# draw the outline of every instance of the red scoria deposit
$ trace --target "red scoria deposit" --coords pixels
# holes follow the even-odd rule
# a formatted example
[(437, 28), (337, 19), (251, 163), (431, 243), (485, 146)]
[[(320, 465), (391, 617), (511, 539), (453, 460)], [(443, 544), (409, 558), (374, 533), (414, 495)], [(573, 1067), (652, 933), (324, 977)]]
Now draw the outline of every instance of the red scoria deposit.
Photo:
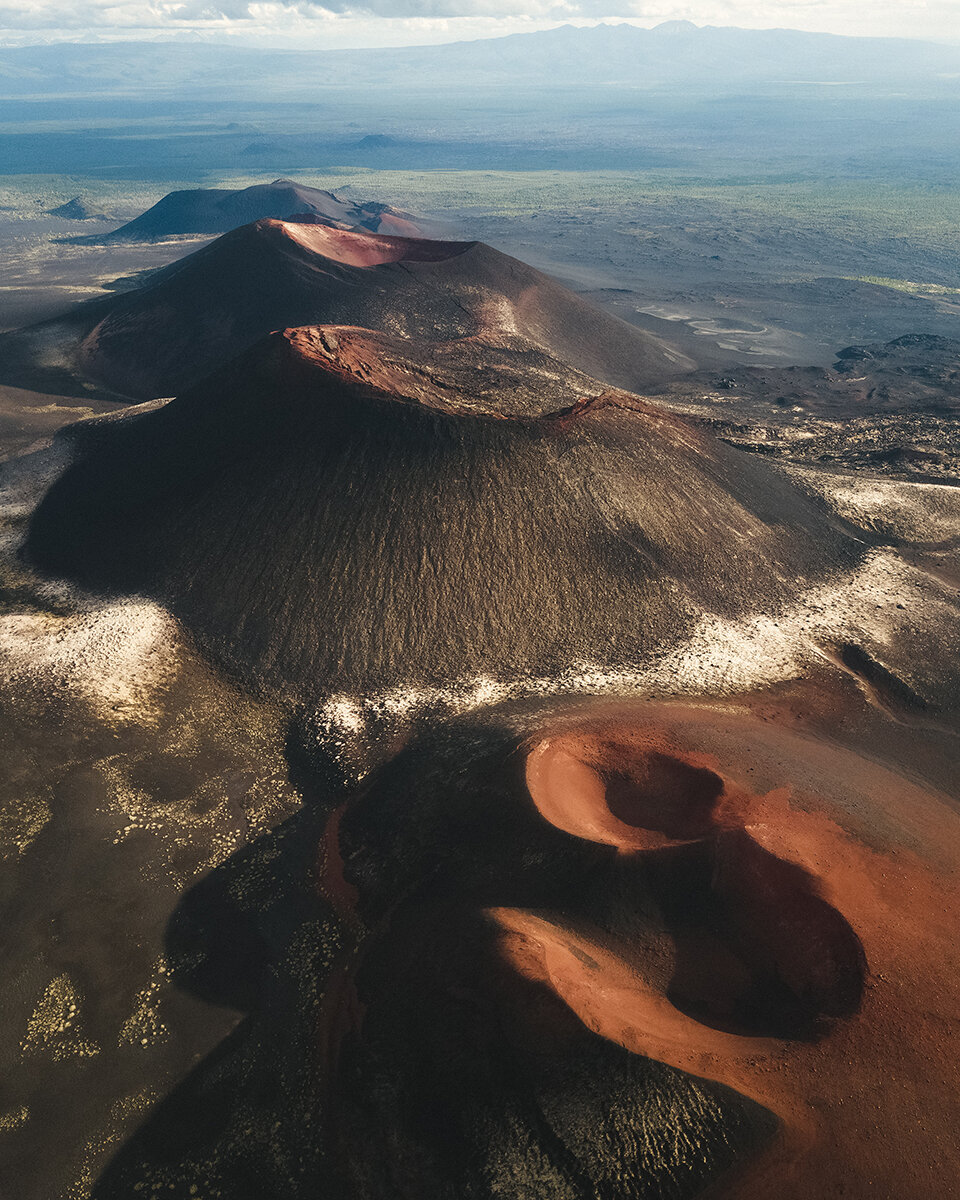
[[(850, 761), (847, 768), (868, 775), (876, 806), (873, 828), (891, 831), (883, 839), (865, 834), (860, 813), (844, 811), (842, 778), (834, 795), (814, 795), (793, 783), (788, 762), (782, 787), (758, 794), (745, 783), (751, 731), (745, 724), (740, 748), (731, 751), (730, 731), (716, 742), (725, 749), (706, 752), (696, 709), (652, 709), (639, 724), (602, 726), (538, 740), (528, 754), (526, 776), (532, 800), (546, 820), (578, 837), (617, 847), (628, 872), (659, 851), (676, 858), (671, 887), (684, 887), (683, 860), (692, 845), (709, 846), (712, 868), (711, 891), (721, 918), (699, 931), (700, 974), (678, 999), (676, 984), (682, 948), (666, 929), (644, 946), (564, 915), (500, 908), (491, 914), (503, 931), (502, 953), (522, 974), (548, 984), (591, 1030), (636, 1052), (728, 1086), (768, 1107), (782, 1120), (781, 1134), (769, 1150), (722, 1190), (738, 1200), (832, 1198), (954, 1195), (960, 1167), (955, 1135), (960, 1051), (960, 954), (952, 915), (957, 912), (960, 848), (950, 833), (953, 814), (942, 797), (868, 763)], [(757, 974), (773, 975), (821, 1019), (795, 1036), (750, 1034), (740, 1006)], [(708, 995), (714, 1011), (696, 1019), (678, 1008), (695, 1008), (698, 988)]]

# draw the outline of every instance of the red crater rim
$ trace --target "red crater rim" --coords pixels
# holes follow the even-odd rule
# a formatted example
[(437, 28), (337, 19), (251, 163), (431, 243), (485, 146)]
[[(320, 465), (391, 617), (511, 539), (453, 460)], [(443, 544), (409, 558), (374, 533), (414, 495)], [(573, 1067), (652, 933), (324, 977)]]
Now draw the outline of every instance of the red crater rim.
[(749, 820), (750, 799), (711, 768), (707, 756), (674, 748), (660, 733), (643, 730), (610, 738), (586, 734), (549, 738), (532, 747), (526, 762), (526, 782), (533, 803), (544, 818), (556, 827), (581, 838), (626, 850), (646, 850), (698, 840)]
[(399, 237), (340, 229), (326, 225), (293, 223), (268, 218), (259, 223), (262, 228), (277, 229), (285, 236), (313, 253), (348, 266), (364, 268), (400, 262), (439, 262), (458, 257), (478, 245), (476, 241), (443, 241), (421, 238)]

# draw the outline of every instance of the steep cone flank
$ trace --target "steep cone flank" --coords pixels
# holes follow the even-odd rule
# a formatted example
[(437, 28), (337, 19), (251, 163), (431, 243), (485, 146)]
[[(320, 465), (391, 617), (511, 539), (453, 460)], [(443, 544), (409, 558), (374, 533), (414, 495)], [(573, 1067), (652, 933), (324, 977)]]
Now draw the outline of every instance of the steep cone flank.
[(416, 236), (426, 231), (429, 224), (410, 214), (379, 203), (342, 200), (331, 192), (302, 185), (286, 178), (242, 189), (194, 189), (170, 193), (138, 217), (110, 233), (85, 240), (95, 242), (149, 241), (172, 236), (190, 234), (220, 234), (250, 222), (265, 218), (288, 219), (301, 216), (334, 226)]
[(418, 338), (443, 340), (481, 335), (493, 343), (520, 337), (572, 366), (614, 386), (640, 391), (692, 365), (654, 338), (597, 309), (545, 275), (480, 243), (397, 238), (266, 220), (241, 228), (156, 274), (142, 289), (77, 309), (69, 318), (79, 338), (78, 364), (83, 374), (114, 391), (140, 399), (177, 394), (275, 329), (312, 324), (348, 324)]
[(50, 215), (71, 220), (104, 220), (108, 221), (111, 219), (107, 214), (89, 207), (80, 196), (76, 196), (66, 202), (47, 210)]
[(674, 643), (704, 610), (736, 616), (782, 600), (787, 579), (791, 591), (856, 561), (863, 549), (768, 464), (714, 442), (676, 417), (630, 398), (580, 405), (561, 418), (519, 419), (438, 411), (363, 379), (300, 331), (271, 337), (230, 366), (160, 409), (73, 429), (76, 460), (35, 512), (26, 553), (46, 571), (69, 575), (94, 588), (159, 596), (229, 662), (307, 697), (342, 688), (450, 680), (473, 674), (558, 670), (578, 660), (614, 665), (638, 661)]

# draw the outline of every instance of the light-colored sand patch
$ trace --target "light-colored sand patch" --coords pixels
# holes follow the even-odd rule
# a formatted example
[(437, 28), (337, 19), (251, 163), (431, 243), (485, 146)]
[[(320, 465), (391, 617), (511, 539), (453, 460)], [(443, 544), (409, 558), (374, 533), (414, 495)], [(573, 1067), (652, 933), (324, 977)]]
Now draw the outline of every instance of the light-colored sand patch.
[(36, 839), (49, 822), (52, 814), (47, 796), (41, 793), (36, 795), (18, 793), (0, 804), (0, 860), (23, 854)]
[(896, 538), (925, 544), (950, 542), (960, 537), (960, 488), (942, 484), (839, 475), (807, 468), (790, 466), (784, 468), (794, 481), (810, 493), (825, 498), (841, 517), (865, 529)]
[(681, 308), (668, 304), (649, 304), (634, 306), (638, 314), (651, 316), (659, 320), (686, 325), (694, 336), (712, 341), (721, 349), (750, 356), (765, 356), (776, 360), (795, 357), (797, 345), (804, 337), (795, 331), (752, 321), (744, 316), (739, 320), (706, 311)]
[(160, 1018), (159, 1009), (162, 994), (169, 984), (167, 963), (161, 958), (156, 965), (154, 975), (136, 997), (134, 1009), (121, 1028), (118, 1041), (119, 1046), (130, 1045), (142, 1048), (146, 1048), (169, 1037), (169, 1030)]
[(0, 555), (5, 557), (16, 553), (22, 544), (27, 519), (48, 489), (67, 468), (72, 460), (72, 451), (65, 442), (56, 442), (38, 451), (4, 462), (0, 474)]
[[(62, 1200), (90, 1200), (99, 1174), (110, 1150), (115, 1149), (137, 1124), (141, 1123), (145, 1115), (159, 1097), (159, 1093), (149, 1087), (139, 1092), (116, 1100), (111, 1106), (107, 1120), (86, 1142), (78, 1163), (76, 1180)], [(144, 1194), (158, 1197), (159, 1189)]]
[(506, 296), (495, 298), (481, 298), (478, 315), (479, 323), (482, 329), (495, 331), (500, 334), (508, 336), (521, 336), (523, 332), (519, 327), (516, 308)]
[[(155, 840), (155, 848), (143, 868), (144, 879), (160, 887), (172, 883), (181, 890), (191, 877), (203, 874), (224, 863), (243, 846), (252, 828), (269, 826), (270, 818), (285, 812), (268, 780), (253, 784), (240, 813), (223, 776), (214, 775), (199, 781), (196, 787), (172, 794), (162, 794), (140, 787), (131, 778), (130, 766), (125, 756), (121, 754), (100, 761), (96, 767), (103, 784), (104, 804), (98, 809), (117, 823), (113, 845), (119, 845), (129, 838), (147, 836)], [(204, 846), (203, 854), (188, 874), (183, 871), (183, 850), (199, 844)]]
[(30, 1117), (30, 1110), (25, 1106), (22, 1105), (0, 1114), (0, 1132), (12, 1131), (21, 1127), (26, 1124)]
[(104, 718), (150, 720), (151, 696), (177, 672), (175, 648), (179, 630), (172, 618), (158, 604), (136, 599), (113, 602), (65, 617), (41, 613), (11, 613), (0, 615), (0, 677), (8, 687), (32, 683), (62, 688), (78, 694), (96, 707)]
[(0, 567), (5, 585), (31, 594), (36, 606), (0, 613), (0, 678), (7, 687), (39, 685), (68, 692), (90, 703), (102, 719), (152, 721), (151, 697), (177, 673), (181, 640), (178, 625), (160, 605), (137, 597), (114, 601), (92, 596), (62, 581), (38, 579), (16, 558), (26, 533), (29, 518), (40, 499), (71, 461), (70, 446), (58, 441), (46, 449), (4, 465), (0, 491)]
[(81, 1012), (82, 998), (68, 975), (61, 975), (50, 982), (28, 1022), (26, 1033), (21, 1043), (21, 1055), (26, 1056), (40, 1055), (58, 1062), (71, 1058), (89, 1058), (99, 1054), (100, 1048), (82, 1035)]
[(34, 328), (30, 333), (34, 364), (39, 368), (71, 370), (75, 367), (74, 354), (76, 338), (69, 326), (58, 324)]

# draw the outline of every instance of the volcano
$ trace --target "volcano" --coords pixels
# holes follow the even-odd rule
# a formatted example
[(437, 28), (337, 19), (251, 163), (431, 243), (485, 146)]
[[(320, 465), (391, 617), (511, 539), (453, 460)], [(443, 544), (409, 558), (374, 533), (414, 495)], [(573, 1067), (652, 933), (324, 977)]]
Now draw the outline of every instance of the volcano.
[(268, 184), (260, 184), (241, 189), (192, 189), (169, 193), (137, 218), (106, 234), (88, 237), (84, 241), (101, 244), (160, 240), (164, 238), (192, 234), (220, 234), (256, 220), (271, 218), (284, 220), (301, 216), (339, 228), (360, 229), (402, 236), (418, 236), (427, 228), (417, 217), (382, 203), (342, 200), (332, 192), (303, 185), (288, 179), (278, 179)]
[(111, 217), (107, 214), (92, 208), (78, 195), (68, 201), (47, 210), (50, 215), (72, 220), (87, 220), (110, 221)]
[(346, 324), (431, 341), (481, 337), (487, 344), (536, 348), (605, 383), (638, 391), (676, 375), (693, 364), (656, 338), (592, 306), (549, 277), (481, 243), (393, 237), (269, 219), (244, 226), (156, 273), (138, 290), (80, 306), (62, 319), (8, 337), (8, 361), (30, 356), (32, 345), (46, 346), (52, 336), (68, 347), (82, 375), (115, 393), (141, 400), (177, 394), (275, 330), (317, 324)]
[[(35, 513), (26, 553), (39, 567), (101, 591), (144, 594), (160, 598), (233, 668), (306, 698), (325, 695), (333, 685), (367, 690), (404, 684), (436, 684), (483, 672), (507, 676), (560, 670), (578, 660), (614, 667), (647, 660), (694, 626), (704, 610), (736, 619), (856, 565), (866, 548), (850, 530), (763, 460), (734, 450), (635, 396), (591, 384), (591, 394), (576, 400), (579, 376), (552, 390), (545, 383), (558, 364), (527, 349), (537, 369), (531, 376), (514, 350), (482, 357), (473, 338), (431, 347), (351, 328), (307, 327), (275, 334), (169, 403), (74, 427), (65, 433), (76, 459)], [(437, 264), (425, 257), (405, 262), (431, 271)], [(482, 248), (480, 264), (502, 259)]]
[[(935, 1194), (951, 1191), (957, 1170), (954, 1096), (960, 1006), (951, 915), (957, 908), (956, 802), (925, 778), (935, 752), (911, 780), (898, 771), (888, 730), (848, 700), (830, 721), (822, 678), (802, 702), (809, 725), (801, 732), (771, 696), (739, 696), (736, 705), (624, 705), (555, 715), (542, 733), (521, 716), (519, 742), (500, 727), (439, 735), (407, 746), (366, 783), (336, 822), (345, 873), (368, 927), (380, 931), (356, 979), (363, 1014), (342, 1033), (336, 1125), (357, 1196), (415, 1197), (427, 1171), (451, 1182), (449, 1194), (493, 1195), (490, 1174), (549, 1180), (544, 1195), (756, 1199), (775, 1189), (783, 1197), (914, 1195), (919, 1180)], [(646, 1149), (660, 1130), (654, 1095), (690, 1140), (678, 1155)], [(392, 1145), (416, 1145), (419, 1174), (394, 1184)], [(494, 1150), (519, 1123), (538, 1157), (513, 1149), (507, 1169)], [(855, 749), (866, 725), (875, 725), (868, 753)], [(930, 735), (914, 725), (909, 735), (931, 749)], [(719, 1109), (722, 1140), (710, 1118)]]

